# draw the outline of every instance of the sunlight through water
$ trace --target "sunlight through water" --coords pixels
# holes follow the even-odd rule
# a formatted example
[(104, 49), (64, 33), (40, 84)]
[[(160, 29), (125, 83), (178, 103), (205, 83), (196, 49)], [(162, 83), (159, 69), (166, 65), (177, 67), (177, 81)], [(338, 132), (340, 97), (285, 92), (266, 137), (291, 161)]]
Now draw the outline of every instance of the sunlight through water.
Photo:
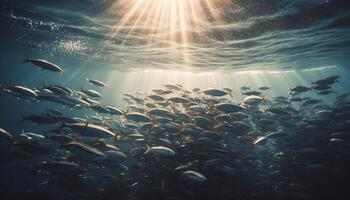
[(193, 43), (208, 42), (205, 37), (210, 31), (210, 27), (204, 22), (209, 21), (218, 24), (224, 24), (222, 15), (223, 13), (219, 8), (218, 4), (222, 7), (233, 4), (227, 0), (139, 0), (119, 0), (106, 12), (111, 13), (119, 13), (116, 17), (117, 21), (110, 34), (110, 39), (122, 35), (123, 43), (127, 43), (134, 38), (142, 38), (143, 42), (155, 48), (159, 51), (167, 51), (168, 56), (172, 56), (181, 55), (180, 64), (190, 67), (192, 53), (190, 53), (191, 48), (199, 48), (191, 45)]

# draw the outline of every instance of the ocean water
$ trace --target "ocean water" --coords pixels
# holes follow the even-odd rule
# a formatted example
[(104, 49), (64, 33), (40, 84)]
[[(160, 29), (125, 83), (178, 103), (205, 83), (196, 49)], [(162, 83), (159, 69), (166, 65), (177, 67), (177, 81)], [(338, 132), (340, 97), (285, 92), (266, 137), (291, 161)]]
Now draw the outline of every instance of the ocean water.
[[(345, 182), (349, 178), (350, 132), (349, 98), (345, 94), (350, 93), (350, 1), (345, 0), (125, 0), (0, 0), (0, 85), (0, 126), (14, 136), (10, 152), (1, 154), (0, 199), (44, 198), (71, 199), (232, 199), (322, 199), (346, 199), (350, 196)], [(68, 87), (76, 93), (82, 89), (92, 89), (98, 91), (102, 97), (97, 99), (102, 105), (111, 105), (129, 112), (133, 111), (123, 99), (125, 93), (134, 94), (148, 102), (153, 103), (147, 96), (154, 94), (154, 89), (165, 89), (164, 84), (180, 84), (182, 93), (187, 90), (195, 96), (194, 87), (204, 91), (210, 88), (222, 89), (229, 88), (233, 90), (232, 95), (226, 95), (224, 100), (240, 105), (248, 95), (243, 95), (242, 86), (250, 87), (250, 91), (260, 91), (265, 103), (258, 108), (248, 107), (249, 120), (237, 120), (250, 123), (252, 131), (261, 131), (265, 133), (252, 139), (277, 131), (284, 131), (288, 133), (287, 139), (268, 141), (267, 145), (252, 149), (250, 142), (236, 144), (237, 138), (227, 141), (226, 136), (220, 135), (220, 148), (232, 152), (230, 156), (211, 153), (196, 155), (181, 153), (179, 138), (172, 140), (165, 134), (177, 155), (176, 161), (153, 158), (132, 158), (129, 150), (120, 143), (113, 144), (129, 157), (123, 164), (130, 169), (123, 171), (111, 171), (104, 163), (72, 161), (60, 151), (43, 156), (30, 152), (31, 159), (23, 159), (13, 152), (30, 150), (17, 146), (23, 139), (20, 135), (23, 131), (46, 135), (48, 131), (61, 126), (63, 121), (48, 125), (21, 121), (25, 117), (45, 113), (48, 108), (57, 109), (69, 118), (80, 117), (116, 132), (120, 132), (122, 140), (135, 131), (146, 136), (145, 131), (129, 129), (121, 131), (113, 125), (107, 125), (106, 121), (94, 122), (90, 116), (112, 116), (86, 107), (81, 109), (64, 107), (58, 103), (29, 99), (3, 92), (12, 86), (21, 85), (37, 91), (50, 84)], [(84, 167), (83, 180), (67, 180), (59, 175), (40, 169), (42, 162), (69, 161)], [(207, 182), (187, 184), (181, 181), (173, 170), (180, 166), (186, 166), (179, 173), (188, 169), (200, 172), (207, 177)], [(281, 113), (271, 116), (279, 124), (267, 129), (262, 128), (255, 119), (270, 118), (268, 109), (274, 106), (283, 109), (296, 109), (288, 112), (291, 117), (286, 119)], [(58, 73), (41, 69), (30, 63), (21, 63), (27, 58), (38, 58), (48, 60), (64, 69), (63, 76)], [(289, 100), (295, 96), (289, 92), (298, 85), (312, 89), (295, 97), (322, 100), (320, 104), (303, 106)], [(225, 165), (237, 170), (239, 175), (230, 171), (205, 171), (201, 165), (209, 159), (224, 159)], [(339, 76), (336, 82), (330, 83), (329, 95), (320, 95), (311, 83), (332, 76)], [(210, 126), (199, 126), (202, 131), (216, 131), (215, 126), (225, 122), (212, 119), (212, 105), (197, 104), (211, 111), (205, 114), (214, 124)], [(317, 118), (316, 112), (329, 109), (333, 114), (321, 118), (330, 123), (323, 127), (322, 122), (309, 122)], [(87, 82), (87, 78), (104, 82), (109, 87), (96, 87)], [(273, 97), (286, 96), (288, 103), (281, 103)], [(107, 175), (116, 179), (107, 184), (102, 177)], [(122, 116), (113, 116), (113, 120), (126, 124)], [(188, 105), (173, 104), (176, 109), (187, 109)], [(221, 98), (199, 93), (200, 98)], [(189, 97), (174, 90), (171, 95)], [(258, 89), (263, 86), (270, 87), (266, 92)], [(344, 135), (338, 138), (331, 135), (340, 132)], [(198, 143), (196, 136), (190, 136), (194, 144)], [(198, 113), (188, 112), (194, 120)], [(147, 148), (157, 145), (149, 140)], [(145, 109), (145, 104), (132, 103)], [(140, 144), (128, 141), (136, 147)], [(181, 122), (182, 127), (190, 122)], [(291, 120), (296, 126), (289, 126)], [(185, 127), (176, 131), (182, 133)], [(172, 108), (165, 107), (172, 112)]]

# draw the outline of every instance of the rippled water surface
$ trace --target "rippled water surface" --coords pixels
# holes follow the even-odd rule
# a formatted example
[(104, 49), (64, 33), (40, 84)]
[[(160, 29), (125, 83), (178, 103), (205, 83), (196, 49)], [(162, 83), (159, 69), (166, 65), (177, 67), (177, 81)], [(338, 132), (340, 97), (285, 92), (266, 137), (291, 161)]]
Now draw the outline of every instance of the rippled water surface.
[[(140, 200), (146, 199), (189, 200), (235, 199), (239, 200), (282, 199), (310, 200), (331, 199), (349, 199), (348, 182), (350, 176), (350, 0), (0, 0), (0, 200), (26, 199), (55, 199), (59, 200), (80, 199), (107, 199)], [(44, 59), (55, 64), (49, 64), (32, 58)]]
[[(198, 0), (192, 0), (194, 5), (182, 8), (190, 14), (181, 15), (182, 7), (178, 7), (176, 16), (182, 20), (176, 19), (171, 22), (169, 8), (158, 8), (156, 0), (150, 6), (142, 5), (131, 15), (133, 7), (138, 1), (112, 0), (84, 0), (64, 1), (42, 0), (1, 0), (0, 17), (1, 24), (0, 39), (5, 45), (18, 44), (47, 53), (52, 56), (67, 56), (76, 58), (82, 61), (91, 61), (105, 63), (112, 69), (125, 70), (143, 68), (198, 71), (209, 70), (228, 70), (303, 69), (317, 66), (346, 65), (350, 57), (350, 23), (350, 0), (273, 0), (269, 1), (257, 0), (216, 0), (212, 6), (204, 5), (199, 5)], [(188, 10), (199, 7), (203, 9), (202, 13)], [(130, 17), (126, 23), (122, 22), (129, 13)], [(22, 57), (29, 52), (18, 52)], [(148, 13), (154, 14), (142, 14), (142, 7)]]

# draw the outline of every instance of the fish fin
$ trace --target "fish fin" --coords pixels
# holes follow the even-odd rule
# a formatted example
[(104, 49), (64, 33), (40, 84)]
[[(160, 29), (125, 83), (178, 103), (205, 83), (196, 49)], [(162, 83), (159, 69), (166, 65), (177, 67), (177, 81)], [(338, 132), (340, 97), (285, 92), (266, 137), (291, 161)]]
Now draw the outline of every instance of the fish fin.
[(63, 76), (65, 70), (63, 68), (60, 72), (60, 75)]
[(25, 57), (25, 59), (21, 62), (24, 64), (28, 62), (30, 62), (30, 58), (29, 57)]
[(266, 105), (267, 101), (267, 96), (265, 94), (262, 98), (263, 101)]
[(229, 95), (232, 99), (233, 97), (233, 93), (231, 92), (230, 91)]
[(85, 127), (88, 127), (89, 123), (90, 122), (86, 122)]
[(146, 152), (145, 150), (146, 154), (148, 151), (149, 153), (150, 147), (147, 143), (146, 145)]
[(256, 149), (257, 145), (254, 141), (252, 144), (252, 147), (255, 151)]

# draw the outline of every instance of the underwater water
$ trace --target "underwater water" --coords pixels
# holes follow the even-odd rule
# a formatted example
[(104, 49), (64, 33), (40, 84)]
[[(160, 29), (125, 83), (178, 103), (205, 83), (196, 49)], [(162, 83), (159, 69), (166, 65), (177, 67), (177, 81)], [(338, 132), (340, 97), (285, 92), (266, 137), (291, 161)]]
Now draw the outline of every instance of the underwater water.
[(350, 0), (112, 0), (73, 0), (69, 1), (39, 0), (0, 0), (0, 177), (0, 199), (228, 199), (350, 199), (348, 188), (350, 157)]

